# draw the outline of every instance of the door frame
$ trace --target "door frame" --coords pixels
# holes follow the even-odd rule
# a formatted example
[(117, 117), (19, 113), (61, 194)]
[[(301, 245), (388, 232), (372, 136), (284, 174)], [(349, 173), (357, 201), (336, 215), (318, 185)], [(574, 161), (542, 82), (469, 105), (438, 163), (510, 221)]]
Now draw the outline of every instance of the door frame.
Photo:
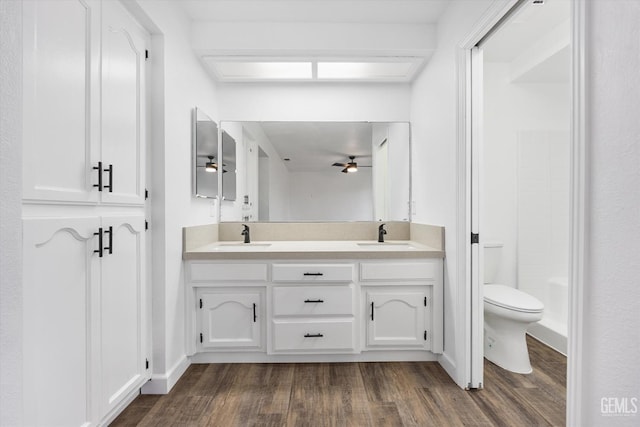
[[(472, 211), (472, 141), (481, 138), (482, 127), (472, 121), (474, 108), (479, 106), (481, 115), (481, 100), (474, 100), (472, 63), (474, 59), (473, 49), (483, 38), (500, 26), (502, 21), (513, 8), (525, 3), (525, 0), (496, 0), (458, 46), (458, 62), (457, 199), (458, 255), (460, 261), (458, 265), (458, 281), (464, 285), (458, 301), (459, 307), (463, 307), (464, 355), (465, 378), (471, 388), (482, 386), (482, 374), (483, 358), (481, 352), (483, 316), (481, 290), (479, 282), (472, 283), (472, 247), (470, 238)], [(581, 376), (583, 363), (581, 351), (586, 333), (583, 328), (585, 292), (584, 287), (586, 256), (584, 236), (587, 228), (586, 205), (588, 200), (586, 171), (587, 159), (586, 95), (585, 82), (585, 27), (586, 23), (585, 0), (573, 0), (571, 4), (571, 120), (570, 217), (571, 223), (569, 257), (569, 299), (566, 416), (567, 425), (583, 425), (582, 409), (584, 382)]]

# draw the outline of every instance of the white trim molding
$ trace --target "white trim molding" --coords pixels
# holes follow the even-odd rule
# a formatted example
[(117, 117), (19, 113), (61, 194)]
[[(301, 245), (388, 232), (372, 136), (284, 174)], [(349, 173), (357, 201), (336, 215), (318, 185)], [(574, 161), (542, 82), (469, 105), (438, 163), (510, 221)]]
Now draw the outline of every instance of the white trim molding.
[(585, 0), (576, 0), (571, 3), (571, 35), (572, 63), (571, 156), (571, 197), (570, 216), (571, 220), (570, 249), (568, 340), (566, 426), (582, 426), (587, 421), (582, 419), (582, 407), (584, 386), (582, 376), (584, 331), (583, 327), (585, 299), (584, 283), (585, 277), (585, 268), (588, 263), (585, 242), (588, 224), (587, 212), (588, 182), (586, 171), (587, 161), (587, 143), (586, 108), (587, 96), (585, 86), (586, 75), (585, 60), (586, 50), (585, 27), (586, 23)]
[(470, 263), (471, 259), (471, 246), (470, 242), (471, 226), (471, 178), (470, 174), (471, 164), (471, 134), (472, 130), (471, 111), (471, 66), (472, 58), (471, 51), (500, 21), (520, 0), (496, 0), (489, 8), (458, 46), (457, 59), (458, 86), (457, 141), (457, 216), (458, 242), (458, 264), (457, 279), (458, 283), (464, 284), (458, 294), (458, 307), (463, 308), (461, 325), (456, 329), (457, 339), (457, 345), (463, 353), (459, 360), (459, 375), (455, 376), (449, 373), (461, 387), (465, 388), (482, 386), (482, 384), (471, 384), (474, 377), (481, 382), (483, 377), (482, 373), (475, 372), (472, 377), (472, 366), (483, 366), (477, 361), (473, 364), (472, 345), (472, 322), (480, 322), (483, 318), (482, 313), (476, 310), (473, 320), (471, 306), (472, 302), (471, 275)]
[(164, 374), (153, 374), (150, 379), (141, 389), (141, 394), (166, 394), (170, 391), (180, 378), (187, 370), (191, 363), (185, 355)]

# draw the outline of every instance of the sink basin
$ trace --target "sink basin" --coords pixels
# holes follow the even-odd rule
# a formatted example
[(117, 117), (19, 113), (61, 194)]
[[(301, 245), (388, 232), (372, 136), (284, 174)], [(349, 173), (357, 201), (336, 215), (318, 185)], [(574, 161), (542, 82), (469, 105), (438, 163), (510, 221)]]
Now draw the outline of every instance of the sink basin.
[(218, 243), (219, 246), (236, 247), (266, 247), (271, 246), (271, 243), (260, 243), (258, 242), (254, 243), (232, 242), (222, 242)]
[(413, 245), (409, 243), (399, 242), (361, 242), (356, 244), (361, 247), (370, 248), (378, 248), (388, 250), (406, 250), (417, 249)]

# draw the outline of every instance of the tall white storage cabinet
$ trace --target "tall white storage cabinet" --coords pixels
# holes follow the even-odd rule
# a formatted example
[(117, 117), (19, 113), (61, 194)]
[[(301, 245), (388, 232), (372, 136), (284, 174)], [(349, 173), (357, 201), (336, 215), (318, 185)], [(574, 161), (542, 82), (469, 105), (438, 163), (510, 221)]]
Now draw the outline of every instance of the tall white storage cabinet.
[(79, 426), (107, 424), (135, 395), (137, 390), (149, 379), (150, 315), (146, 276), (145, 165), (146, 150), (145, 97), (145, 61), (149, 37), (118, 1), (61, 0), (24, 2), (24, 90), (23, 205), (24, 315), (24, 425)]

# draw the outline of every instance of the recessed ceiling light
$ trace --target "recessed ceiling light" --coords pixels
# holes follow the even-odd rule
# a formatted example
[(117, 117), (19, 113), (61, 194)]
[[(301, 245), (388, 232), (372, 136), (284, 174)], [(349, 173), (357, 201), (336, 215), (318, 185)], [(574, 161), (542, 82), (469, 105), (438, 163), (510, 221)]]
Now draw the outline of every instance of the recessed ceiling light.
[(218, 61), (205, 58), (216, 74), (222, 79), (236, 79), (240, 80), (251, 79), (263, 79), (267, 80), (290, 79), (312, 79), (312, 66), (311, 62), (292, 62), (284, 61), (280, 62), (264, 61)]
[(408, 77), (415, 68), (415, 62), (318, 62), (318, 79), (403, 79)]

